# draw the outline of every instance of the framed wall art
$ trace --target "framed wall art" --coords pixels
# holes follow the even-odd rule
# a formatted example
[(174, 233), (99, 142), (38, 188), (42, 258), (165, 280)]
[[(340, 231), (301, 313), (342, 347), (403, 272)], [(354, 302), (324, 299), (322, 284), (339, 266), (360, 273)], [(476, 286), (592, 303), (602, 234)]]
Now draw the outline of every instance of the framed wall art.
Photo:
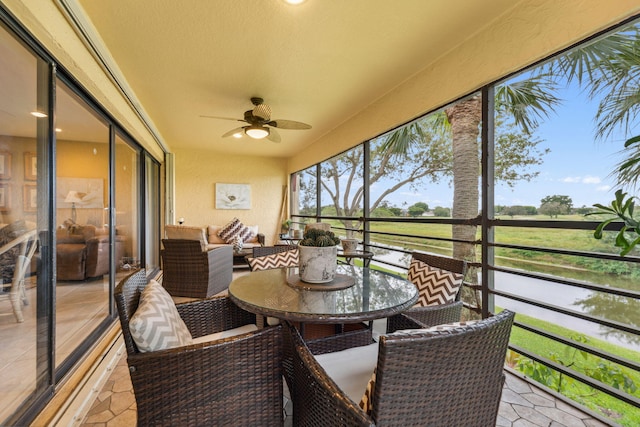
[(23, 185), (23, 208), (24, 212), (36, 212), (37, 208), (37, 183), (27, 183)]
[(11, 167), (12, 165), (11, 161), (12, 155), (8, 152), (0, 152), (0, 179), (11, 179)]
[(216, 193), (215, 196), (215, 205), (216, 209), (251, 209), (251, 189), (249, 184), (236, 184), (216, 183), (215, 188)]
[(0, 184), (0, 212), (6, 212), (11, 210), (11, 188), (9, 184)]
[(24, 176), (25, 180), (37, 180), (37, 157), (36, 153), (28, 152), (24, 152)]

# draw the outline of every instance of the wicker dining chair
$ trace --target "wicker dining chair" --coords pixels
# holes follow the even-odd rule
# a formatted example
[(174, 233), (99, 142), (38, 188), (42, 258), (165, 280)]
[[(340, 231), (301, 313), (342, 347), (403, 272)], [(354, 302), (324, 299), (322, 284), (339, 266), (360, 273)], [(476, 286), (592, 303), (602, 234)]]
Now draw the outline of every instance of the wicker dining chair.
[[(230, 425), (283, 426), (282, 335), (282, 326), (273, 326), (226, 338), (158, 351), (140, 352), (131, 333), (128, 323), (138, 307), (140, 296), (147, 283), (144, 268), (123, 279), (116, 288), (115, 298), (127, 354), (127, 360), (137, 406), (138, 425), (195, 426), (226, 426)], [(175, 305), (178, 312), (194, 339), (203, 336), (255, 323), (255, 315), (239, 308), (226, 297), (215, 297)]]
[[(427, 326), (434, 326), (440, 324), (455, 322), (460, 320), (463, 303), (460, 300), (463, 286), (460, 286), (454, 301), (449, 303), (422, 307), (416, 305), (403, 313), (407, 316), (394, 315), (387, 319), (387, 332), (408, 328), (412, 326), (405, 324), (407, 317), (414, 319)], [(430, 254), (419, 252), (412, 252), (412, 260), (420, 260), (432, 267), (454, 273), (462, 274), (463, 278), (467, 270), (467, 264), (464, 260)]]
[(278, 245), (272, 246), (254, 247), (252, 257), (247, 257), (247, 263), (249, 264), (251, 271), (256, 271), (279, 268), (286, 267), (297, 267), (299, 263), (298, 248), (296, 245)]
[(207, 298), (227, 289), (232, 279), (233, 271), (233, 251), (231, 244), (208, 250), (203, 250), (200, 242), (196, 240), (174, 239), (162, 239), (163, 248), (161, 253), (163, 276), (163, 285), (172, 296), (177, 296), (197, 298)]
[[(381, 336), (377, 349), (377, 361), (369, 372), (375, 371), (375, 381), (370, 396), (371, 412), (367, 413), (358, 405), (362, 395), (347, 395), (345, 391), (350, 385), (328, 375), (327, 371), (309, 349), (296, 328), (287, 322), (285, 326), (285, 372), (293, 403), (293, 425), (302, 427), (313, 426), (444, 426), (495, 426), (505, 377), (504, 364), (514, 313), (506, 310), (494, 316), (468, 325), (435, 330), (436, 328), (400, 332)], [(363, 359), (352, 356), (348, 360), (340, 355), (334, 361), (344, 373), (359, 369)], [(369, 390), (365, 378), (361, 393)], [(355, 362), (346, 366), (347, 360)]]

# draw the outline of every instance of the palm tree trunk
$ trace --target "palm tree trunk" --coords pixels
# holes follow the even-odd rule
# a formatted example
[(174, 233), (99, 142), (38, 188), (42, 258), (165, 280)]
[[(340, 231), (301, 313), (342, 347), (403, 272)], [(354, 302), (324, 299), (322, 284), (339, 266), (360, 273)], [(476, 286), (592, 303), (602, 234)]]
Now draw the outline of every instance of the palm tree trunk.
[[(452, 132), (453, 160), (453, 174), (454, 194), (452, 215), (453, 219), (468, 219), (477, 218), (479, 211), (479, 186), (480, 166), (478, 145), (479, 127), (481, 120), (481, 99), (479, 94), (459, 102), (445, 110)], [(452, 225), (452, 239), (473, 242), (476, 238), (477, 227), (472, 225)], [(475, 245), (470, 243), (453, 242), (453, 257), (471, 261), (476, 261)], [(476, 269), (470, 269), (466, 280), (474, 284), (478, 283)], [(475, 295), (476, 304), (480, 303), (477, 295)]]

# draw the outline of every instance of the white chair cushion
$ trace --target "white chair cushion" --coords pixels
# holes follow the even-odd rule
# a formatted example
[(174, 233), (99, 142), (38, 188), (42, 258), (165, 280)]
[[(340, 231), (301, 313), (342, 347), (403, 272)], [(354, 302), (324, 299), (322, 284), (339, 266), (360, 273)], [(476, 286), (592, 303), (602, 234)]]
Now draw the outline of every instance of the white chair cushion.
[(258, 330), (257, 326), (254, 324), (243, 325), (243, 326), (207, 335), (192, 339), (192, 344), (204, 343), (231, 337)]
[(186, 325), (179, 315), (172, 297), (157, 281), (151, 280), (141, 294), (138, 308), (129, 321), (130, 333), (140, 352), (148, 352), (161, 350), (188, 345), (192, 343), (192, 337)]
[(408, 272), (407, 278), (419, 289), (419, 297), (416, 306), (430, 306), (444, 304), (454, 302), (457, 293), (462, 283), (464, 275), (432, 267), (422, 261), (416, 259), (412, 259)]
[(332, 379), (347, 396), (355, 403), (359, 402), (377, 365), (379, 343), (374, 343), (369, 345), (351, 348), (337, 352), (322, 354), (314, 357)]

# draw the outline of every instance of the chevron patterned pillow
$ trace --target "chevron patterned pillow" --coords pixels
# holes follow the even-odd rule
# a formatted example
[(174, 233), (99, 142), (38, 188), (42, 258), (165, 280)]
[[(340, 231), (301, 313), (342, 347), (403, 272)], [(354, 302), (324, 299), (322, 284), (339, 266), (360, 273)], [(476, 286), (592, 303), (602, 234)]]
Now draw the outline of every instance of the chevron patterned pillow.
[(252, 271), (256, 271), (286, 267), (293, 267), (298, 266), (299, 262), (298, 249), (295, 249), (279, 253), (253, 258), (248, 258), (247, 261)]
[(231, 221), (221, 228), (218, 232), (218, 236), (228, 244), (233, 244), (237, 237), (240, 237), (245, 243), (255, 237), (251, 229), (245, 225), (237, 218), (233, 218)]
[(147, 285), (141, 294), (138, 308), (129, 321), (129, 326), (132, 337), (140, 352), (149, 352), (188, 345), (192, 344), (192, 337), (186, 325), (179, 315), (174, 302), (168, 292), (157, 282), (152, 280)]
[(415, 306), (431, 306), (453, 302), (459, 289), (462, 284), (463, 278), (462, 274), (452, 272), (435, 268), (417, 259), (412, 259), (407, 278), (418, 288), (419, 294), (419, 299)]

